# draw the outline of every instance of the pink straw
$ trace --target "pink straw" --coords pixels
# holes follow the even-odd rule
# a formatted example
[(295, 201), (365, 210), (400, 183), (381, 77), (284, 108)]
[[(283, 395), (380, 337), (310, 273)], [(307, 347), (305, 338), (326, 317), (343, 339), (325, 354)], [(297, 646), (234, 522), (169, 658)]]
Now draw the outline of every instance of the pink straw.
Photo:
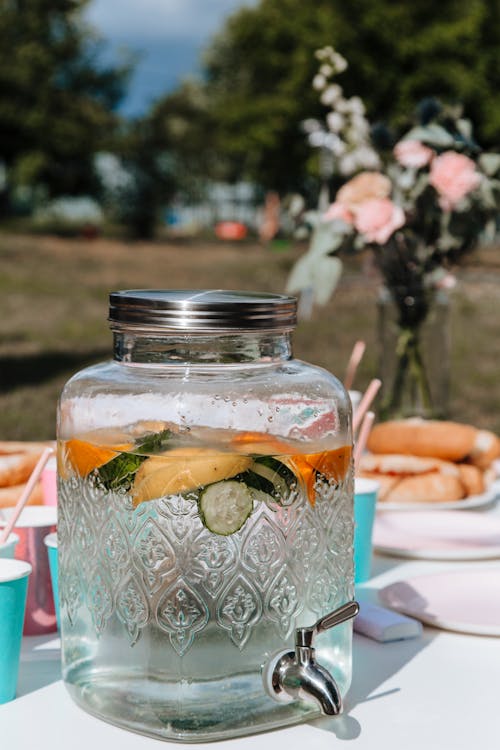
[(382, 382), (378, 379), (373, 379), (366, 390), (353, 416), (353, 433), (356, 433), (365, 414), (371, 405), (382, 384)]
[(344, 386), (347, 391), (351, 389), (357, 370), (365, 351), (366, 345), (364, 341), (360, 340), (355, 343), (352, 351), (346, 371), (344, 382)]
[(355, 447), (353, 456), (355, 471), (355, 473), (363, 452), (366, 446), (367, 440), (375, 418), (374, 412), (368, 411), (362, 423), (357, 441)]
[(54, 452), (53, 448), (48, 447), (44, 449), (27, 483), (25, 488), (15, 506), (13, 512), (8, 521), (0, 537), (0, 545), (6, 542), (21, 513), (29, 499), (42, 472), (49, 458)]

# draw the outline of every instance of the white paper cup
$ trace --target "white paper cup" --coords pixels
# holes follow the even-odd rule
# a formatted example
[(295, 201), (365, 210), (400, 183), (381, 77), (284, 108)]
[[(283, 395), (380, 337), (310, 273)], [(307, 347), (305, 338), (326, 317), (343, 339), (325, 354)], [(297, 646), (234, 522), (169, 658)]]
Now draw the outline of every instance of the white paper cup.
[(0, 544), (0, 558), (8, 558), (13, 559), (15, 555), (15, 550), (16, 546), (19, 541), (19, 536), (13, 533), (12, 532), (4, 543)]
[(361, 391), (353, 390), (348, 391), (351, 401), (353, 413), (357, 408), (361, 400), (362, 396), (362, 392)]

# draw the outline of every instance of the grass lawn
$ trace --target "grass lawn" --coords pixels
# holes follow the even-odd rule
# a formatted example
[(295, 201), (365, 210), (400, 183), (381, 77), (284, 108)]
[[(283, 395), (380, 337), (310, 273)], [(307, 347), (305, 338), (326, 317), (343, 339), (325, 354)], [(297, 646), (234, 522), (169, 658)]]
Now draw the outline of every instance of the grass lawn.
[[(0, 439), (44, 439), (54, 437), (57, 398), (66, 379), (83, 366), (110, 357), (112, 340), (107, 324), (108, 295), (111, 290), (130, 288), (227, 288), (283, 292), (289, 270), (301, 249), (266, 249), (257, 244), (169, 243), (126, 243), (102, 239), (92, 241), (0, 234)], [(471, 422), (500, 433), (500, 335), (500, 248), (488, 248), (475, 255), (459, 273), (460, 282), (452, 297), (452, 368), (450, 414), (454, 419)], [(356, 261), (346, 269), (339, 290), (327, 307), (316, 310), (312, 320), (300, 324), (295, 335), (295, 355), (331, 370), (342, 378), (355, 339), (364, 338), (369, 345), (355, 384), (361, 390), (378, 371), (376, 323), (377, 278), (365, 276)]]

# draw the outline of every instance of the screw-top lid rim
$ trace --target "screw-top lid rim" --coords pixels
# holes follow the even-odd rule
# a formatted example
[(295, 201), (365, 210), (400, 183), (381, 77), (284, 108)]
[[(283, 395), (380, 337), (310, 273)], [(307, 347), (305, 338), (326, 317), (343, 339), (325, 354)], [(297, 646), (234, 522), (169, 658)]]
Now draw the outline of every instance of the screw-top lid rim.
[(116, 291), (110, 294), (109, 320), (111, 329), (115, 331), (122, 331), (128, 328), (156, 331), (165, 330), (191, 332), (258, 330), (286, 330), (296, 326), (297, 302), (295, 297), (278, 294), (215, 289), (193, 290), (175, 290), (137, 289)]

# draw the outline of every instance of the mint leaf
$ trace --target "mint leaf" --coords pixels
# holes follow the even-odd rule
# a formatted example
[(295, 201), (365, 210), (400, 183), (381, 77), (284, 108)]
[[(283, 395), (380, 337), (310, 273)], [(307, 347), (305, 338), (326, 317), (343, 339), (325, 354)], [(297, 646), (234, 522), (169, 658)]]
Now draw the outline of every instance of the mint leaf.
[(271, 496), (274, 496), (275, 490), (273, 483), (264, 477), (248, 469), (247, 471), (235, 476), (232, 481), (239, 481), (243, 483), (248, 487), (259, 491)]
[(173, 434), (171, 430), (166, 429), (157, 433), (153, 433), (142, 439), (135, 449), (133, 453), (150, 454), (157, 453), (166, 450), (171, 442)]
[(128, 491), (132, 486), (137, 470), (147, 457), (129, 453), (120, 453), (113, 459), (100, 467), (97, 471), (97, 479), (100, 485), (105, 489), (109, 491), (123, 490)]
[(173, 434), (170, 430), (166, 429), (160, 432), (151, 434), (144, 438), (139, 439), (133, 452), (127, 452), (121, 453), (97, 470), (97, 480), (101, 487), (109, 491), (121, 490), (127, 492), (131, 489), (137, 471), (141, 464), (152, 454), (166, 450)]

